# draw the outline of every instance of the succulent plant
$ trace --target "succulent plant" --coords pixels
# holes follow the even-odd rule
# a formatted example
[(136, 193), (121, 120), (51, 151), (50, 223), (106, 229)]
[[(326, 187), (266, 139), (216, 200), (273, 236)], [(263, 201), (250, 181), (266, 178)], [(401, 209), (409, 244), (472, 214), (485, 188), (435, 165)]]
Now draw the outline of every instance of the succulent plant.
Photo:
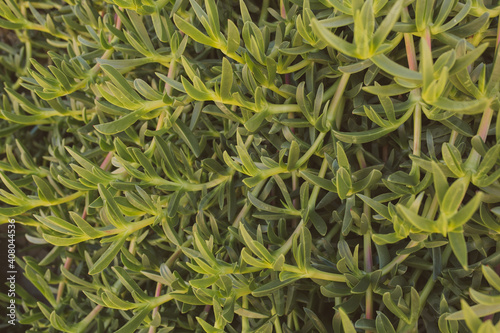
[[(500, 53), (500, 3), (486, 0), (265, 0), (257, 3), (250, 0), (104, 0), (27, 1), (0, 0), (0, 79), (4, 84), (0, 114), (0, 216), (3, 227), (15, 220), (17, 249), (16, 322), (4, 318), (0, 328), (23, 332), (340, 332), (500, 332)], [(13, 296), (2, 292), (0, 301), (5, 309)]]

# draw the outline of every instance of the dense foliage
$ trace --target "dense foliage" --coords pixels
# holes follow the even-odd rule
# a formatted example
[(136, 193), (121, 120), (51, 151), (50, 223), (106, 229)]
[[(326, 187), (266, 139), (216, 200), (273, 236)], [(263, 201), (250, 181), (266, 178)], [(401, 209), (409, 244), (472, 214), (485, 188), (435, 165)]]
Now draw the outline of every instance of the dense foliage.
[[(0, 79), (5, 86), (0, 107), (0, 211), (1, 223), (16, 219), (19, 243), (17, 263), (29, 283), (20, 280), (16, 289), (19, 324), (29, 332), (289, 332), (500, 332), (500, 116), (499, 6), (492, 0), (262, 0), (179, 0), (33, 1), (0, 0)], [(9, 300), (4, 293), (0, 298), (4, 309)], [(15, 330), (4, 321), (3, 329)]]

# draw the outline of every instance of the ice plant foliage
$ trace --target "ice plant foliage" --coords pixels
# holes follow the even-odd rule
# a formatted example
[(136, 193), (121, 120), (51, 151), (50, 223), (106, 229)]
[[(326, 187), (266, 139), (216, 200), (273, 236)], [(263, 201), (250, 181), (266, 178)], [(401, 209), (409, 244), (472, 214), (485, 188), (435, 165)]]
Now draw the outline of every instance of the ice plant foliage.
[(20, 283), (16, 290), (18, 323), (28, 332), (368, 332), (500, 332), (500, 103), (499, 4), (488, 0), (238, 0), (88, 0), (44, 1), (0, 0), (0, 98), (0, 215), (2, 223), (14, 218), (29, 245), (18, 251), (17, 264), (29, 283)]

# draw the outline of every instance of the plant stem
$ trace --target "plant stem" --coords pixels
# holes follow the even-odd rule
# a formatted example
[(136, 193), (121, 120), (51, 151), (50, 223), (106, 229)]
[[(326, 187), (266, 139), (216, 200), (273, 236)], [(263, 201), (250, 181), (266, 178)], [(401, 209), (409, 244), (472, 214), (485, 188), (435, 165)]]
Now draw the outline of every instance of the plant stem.
[[(59, 283), (56, 299), (56, 303), (58, 303), (59, 305), (64, 289), (65, 282), (63, 281)], [(71, 265), (73, 260), (72, 258), (68, 256), (65, 260), (64, 267), (67, 271), (69, 269)], [(70, 252), (70, 253), (75, 251), (76, 247), (77, 246), (73, 246), (68, 249), (68, 252)]]
[[(419, 306), (418, 313), (415, 317), (419, 318), (421, 313), (423, 310), (427, 301), (428, 296), (430, 295), (437, 280), (430, 278), (422, 290), (419, 294)], [(442, 261), (442, 267), (446, 267), (449, 258), (452, 252), (451, 246), (448, 244), (443, 252)], [(397, 331), (404, 332), (408, 332), (414, 329), (414, 328), (417, 323), (413, 323), (412, 325), (406, 324), (403, 329)]]
[[(351, 74), (349, 73), (344, 73), (340, 79), (338, 87), (333, 97), (326, 116), (327, 116), (327, 122), (330, 126), (331, 125), (333, 124), (334, 120), (338, 119), (337, 114), (341, 111), (337, 109), (339, 108), (340, 102), (345, 90)], [(337, 125), (337, 129), (338, 129), (339, 125), (338, 123)]]
[[(367, 274), (372, 273), (373, 263), (373, 257), (371, 243), (371, 209), (365, 202), (363, 205), (363, 214), (367, 217), (368, 228), (367, 232), (363, 236), (364, 265), (364, 269)], [(366, 291), (365, 298), (365, 315), (366, 319), (373, 319), (373, 292), (371, 284)], [(356, 156), (361, 169), (365, 169), (367, 166), (361, 147), (356, 151)], [(371, 198), (371, 191), (367, 189), (364, 190), (364, 195)], [(371, 332), (370, 330), (366, 330), (367, 333)]]
[[(395, 258), (388, 264), (384, 267), (382, 269), (382, 275), (386, 275), (387, 274), (392, 270), (394, 266), (398, 265), (404, 261), (409, 255), (410, 254), (402, 254), (404, 255), (399, 255)], [(405, 249), (409, 249), (414, 247), (419, 243), (413, 240), (410, 240), (410, 241), (405, 248)]]
[(495, 50), (495, 54), (498, 54), (498, 48), (500, 44), (500, 24), (498, 24), (497, 31), (497, 36)]
[[(479, 135), (484, 143), (486, 140), (487, 134), (490, 126), (493, 115), (493, 109), (489, 106), (485, 111), (482, 116), (477, 135)], [(476, 170), (479, 164), (479, 161), (481, 157), (479, 153), (472, 147), (472, 151), (469, 156), (465, 164), (468, 169), (472, 170)]]
[[(482, 116), (482, 117), (478, 131), (478, 134), (485, 143), (487, 135), (490, 126), (493, 114), (493, 109), (489, 106), (485, 111)], [(479, 164), (480, 154), (473, 148), (471, 153), (465, 163), (466, 169), (469, 168), (473, 170), (477, 169)], [(495, 54), (499, 55), (498, 54), (498, 50), (500, 43), (500, 23), (497, 29), (497, 36), (495, 48)]]
[[(311, 193), (308, 204), (309, 209), (314, 209), (320, 189), (321, 189), (319, 185), (315, 185)], [(328, 166), (328, 162), (326, 158), (324, 158), (318, 174), (318, 177), (324, 177), (326, 173)]]
[(484, 143), (485, 140), (486, 142), (486, 139), (491, 122), (493, 114), (493, 109), (490, 107), (488, 107), (483, 114), (477, 134), (480, 136)]
[(111, 165), (111, 161), (113, 156), (113, 152), (111, 150), (106, 156), (104, 160), (100, 166), (100, 168), (106, 171), (108, 171)]
[(437, 195), (435, 195), (432, 200), (431, 204), (426, 214), (426, 217), (430, 219), (433, 219), (438, 209), (438, 200)]
[[(242, 332), (244, 333), (248, 332), (250, 328), (249, 324), (249, 320), (248, 317), (244, 316), (242, 316)], [(248, 309), (248, 301), (247, 296), (242, 296), (242, 308), (244, 309)]]
[[(166, 266), (170, 268), (172, 267), (174, 263), (178, 258), (182, 252), (182, 248), (178, 248), (169, 258), (166, 263)], [(192, 239), (190, 239), (184, 243), (183, 246), (188, 246), (192, 243)]]
[[(421, 106), (418, 101), (415, 106), (414, 115), (414, 131), (413, 154), (420, 157), (421, 149), (421, 142), (422, 120), (422, 115)], [(405, 44), (407, 55), (408, 66), (410, 70), (418, 71), (416, 54), (414, 41), (412, 33), (405, 33), (404, 36)], [(412, 95), (419, 98), (421, 94), (420, 87), (411, 91)], [(403, 14), (403, 21), (407, 21), (409, 17), (408, 10), (405, 6)], [(424, 39), (425, 37), (430, 49), (430, 32), (427, 28)]]
[[(410, 33), (405, 33), (404, 36), (406, 52), (407, 52), (407, 58), (409, 70), (418, 71), (416, 54), (414, 41), (413, 39), (413, 35)], [(406, 23), (409, 19), (409, 14), (408, 9), (406, 6), (403, 11), (402, 21)]]
[[(200, 319), (206, 320), (211, 309), (211, 305), (205, 305), (202, 311), (199, 316)], [(198, 325), (195, 331), (195, 333), (201, 332), (205, 332), (204, 331), (200, 325)]]
[(259, 19), (259, 26), (263, 25), (263, 24), (267, 19), (269, 3), (271, 1), (267, 0), (263, 0), (261, 6), (261, 11)]
[(293, 243), (293, 239), (297, 233), (299, 233), (304, 223), (304, 219), (303, 221), (302, 219), (288, 239), (279, 249), (274, 252), (273, 251), (273, 256), (278, 257), (282, 254), (285, 255), (291, 248)]
[[(283, 332), (281, 327), (280, 322), (279, 316), (275, 316), (275, 319), (273, 323), (274, 327), (276, 333), (281, 333)], [(277, 314), (274, 303), (273, 306), (271, 310), (271, 315), (273, 316)]]
[[(111, 160), (113, 155), (113, 152), (109, 152), (104, 160), (101, 165), (100, 168), (104, 170), (107, 170), (111, 164)], [(59, 283), (56, 299), (56, 302), (59, 303), (61, 299), (64, 289), (65, 282), (63, 281)], [(71, 257), (67, 257), (64, 264), (64, 267), (67, 271), (70, 267), (72, 262), (72, 258)], [(68, 252), (74, 252), (76, 249), (76, 244), (68, 249)], [(85, 209), (83, 213), (82, 218), (85, 219), (87, 214), (86, 209)]]
[(199, 184), (194, 184), (187, 181), (178, 180), (178, 182), (174, 182), (166, 180), (162, 178), (154, 178), (154, 180), (147, 183), (156, 186), (174, 186), (178, 187), (178, 190), (196, 191), (200, 191), (206, 189), (214, 187), (228, 180), (232, 177), (232, 173), (231, 175), (218, 177), (208, 182)]
[(278, 66), (277, 73), (280, 74), (287, 74), (296, 72), (312, 63), (312, 61), (310, 60), (303, 60), (298, 63), (293, 65), (291, 65), (280, 71)]
[(295, 266), (287, 264), (284, 264), (282, 270), (282, 271), (296, 273), (302, 275), (302, 278), (307, 278), (323, 280), (329, 281), (340, 282), (344, 282), (347, 280), (343, 274), (338, 274), (319, 270), (313, 267), (309, 267), (304, 270), (302, 270)]
[[(371, 243), (371, 228), (370, 224), (371, 216), (370, 208), (365, 202), (364, 204), (363, 210), (368, 222), (368, 228), (367, 232), (363, 235), (364, 249), (364, 269), (367, 274), (372, 272), (373, 263), (373, 259)], [(366, 292), (366, 302), (365, 300), (366, 308), (366, 319), (373, 319), (373, 290), (370, 284)], [(370, 197), (370, 190), (365, 190), (363, 195)], [(366, 332), (371, 332), (370, 330)]]
[[(168, 72), (167, 77), (173, 80), (174, 79), (175, 79), (177, 65), (177, 61), (176, 59), (172, 59), (170, 63), (169, 69)], [(170, 97), (172, 92), (172, 87), (170, 84), (166, 83), (165, 84), (165, 91)]]
[(297, 162), (296, 165), (296, 169), (300, 168), (301, 166), (307, 162), (312, 155), (316, 153), (316, 151), (321, 144), (323, 143), (323, 139), (324, 139), (327, 133), (323, 132), (318, 135), (318, 136), (311, 147), (308, 150)]
[[(182, 252), (182, 249), (179, 247), (170, 257), (167, 261), (166, 264), (167, 267), (171, 268), (175, 262)], [(157, 285), (155, 292), (155, 297), (156, 299), (160, 298), (162, 286), (162, 284), (158, 282)], [(152, 313), (153, 320), (155, 316), (158, 312), (159, 310), (159, 306), (163, 303), (160, 303), (155, 306)], [(156, 327), (152, 326), (150, 326), (148, 332), (148, 333), (152, 333), (156, 332)], [(190, 239), (183, 244), (183, 246), (189, 246), (190, 243), (191, 245), (192, 239)], [(164, 295), (163, 296), (163, 297), (167, 296), (168, 294)]]
[[(403, 255), (399, 255), (395, 258), (388, 264), (384, 267), (382, 269), (382, 275), (385, 275), (389, 273), (395, 265), (397, 265), (403, 262), (409, 255), (410, 254), (401, 254)], [(432, 201), (428, 211), (426, 215), (427, 218), (432, 219), (433, 219), (435, 214), (436, 214), (438, 207), (438, 199), (437, 195), (435, 195)], [(405, 249), (408, 249), (418, 245), (419, 242), (412, 240), (407, 244), (407, 245)]]
[[(158, 282), (157, 285), (155, 292), (155, 297), (159, 297), (161, 293), (162, 284)], [(159, 306), (157, 306), (153, 309), (152, 316), (153, 321), (154, 319), (154, 318), (158, 312), (159, 308)], [(148, 332), (148, 333), (152, 333), (156, 332), (156, 327), (154, 326), (150, 326)]]
[(275, 114), (284, 113), (289, 113), (289, 116), (293, 112), (301, 112), (301, 110), (299, 106), (295, 104), (271, 104), (268, 109), (271, 113)]
[[(239, 214), (236, 217), (232, 224), (232, 226), (237, 228), (242, 218), (246, 216), (252, 206), (248, 203), (245, 203)], [(255, 186), (251, 193), (256, 197), (257, 197), (261, 190), (264, 186), (266, 182), (265, 180), (264, 180)]]
[(154, 299), (151, 303), (152, 306), (156, 307), (161, 305), (173, 299), (171, 295), (168, 293), (163, 295), (162, 295)]
[(338, 274), (317, 270), (319, 269), (313, 268), (308, 268), (306, 273), (304, 277), (315, 279), (338, 282), (346, 282), (346, 277), (342, 274)]
[[(298, 171), (294, 170), (292, 172), (292, 192), (296, 191), (299, 188), (298, 183), (298, 177), (297, 172)], [(293, 206), (295, 209), (299, 209), (299, 200), (297, 197), (293, 199)], [(298, 219), (293, 219), (292, 222), (292, 227), (295, 229), (298, 223)]]
[[(345, 90), (348, 80), (349, 82), (350, 73), (344, 73), (340, 80), (338, 87), (332, 99), (327, 115), (327, 123), (331, 125), (336, 118), (336, 116), (339, 111), (337, 110), (340, 103), (341, 98)], [(316, 139), (312, 145), (308, 150), (297, 162), (296, 167), (297, 169), (308, 161), (311, 156), (316, 153), (316, 151), (321, 144), (322, 144), (327, 132), (321, 132)]]
[(78, 327), (78, 331), (76, 332), (84, 332), (86, 327), (92, 322), (97, 315), (104, 307), (100, 305), (98, 305), (79, 323)]

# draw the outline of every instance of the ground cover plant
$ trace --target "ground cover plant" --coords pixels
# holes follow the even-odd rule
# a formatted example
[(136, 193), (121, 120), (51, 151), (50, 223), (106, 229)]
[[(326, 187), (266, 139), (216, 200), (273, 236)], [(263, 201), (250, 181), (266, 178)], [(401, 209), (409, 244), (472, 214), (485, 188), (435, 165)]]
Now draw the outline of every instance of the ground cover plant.
[[(0, 79), (3, 83), (0, 110), (0, 217), (3, 225), (15, 219), (17, 249), (16, 326), (2, 318), (3, 331), (47, 332), (500, 332), (500, 139), (499, 94), (500, 68), (500, 8), (494, 0), (262, 0), (105, 0), (28, 1), (0, 0)], [(13, 297), (4, 292), (0, 297), (4, 309)], [(2, 244), (10, 240), (4, 231)]]

